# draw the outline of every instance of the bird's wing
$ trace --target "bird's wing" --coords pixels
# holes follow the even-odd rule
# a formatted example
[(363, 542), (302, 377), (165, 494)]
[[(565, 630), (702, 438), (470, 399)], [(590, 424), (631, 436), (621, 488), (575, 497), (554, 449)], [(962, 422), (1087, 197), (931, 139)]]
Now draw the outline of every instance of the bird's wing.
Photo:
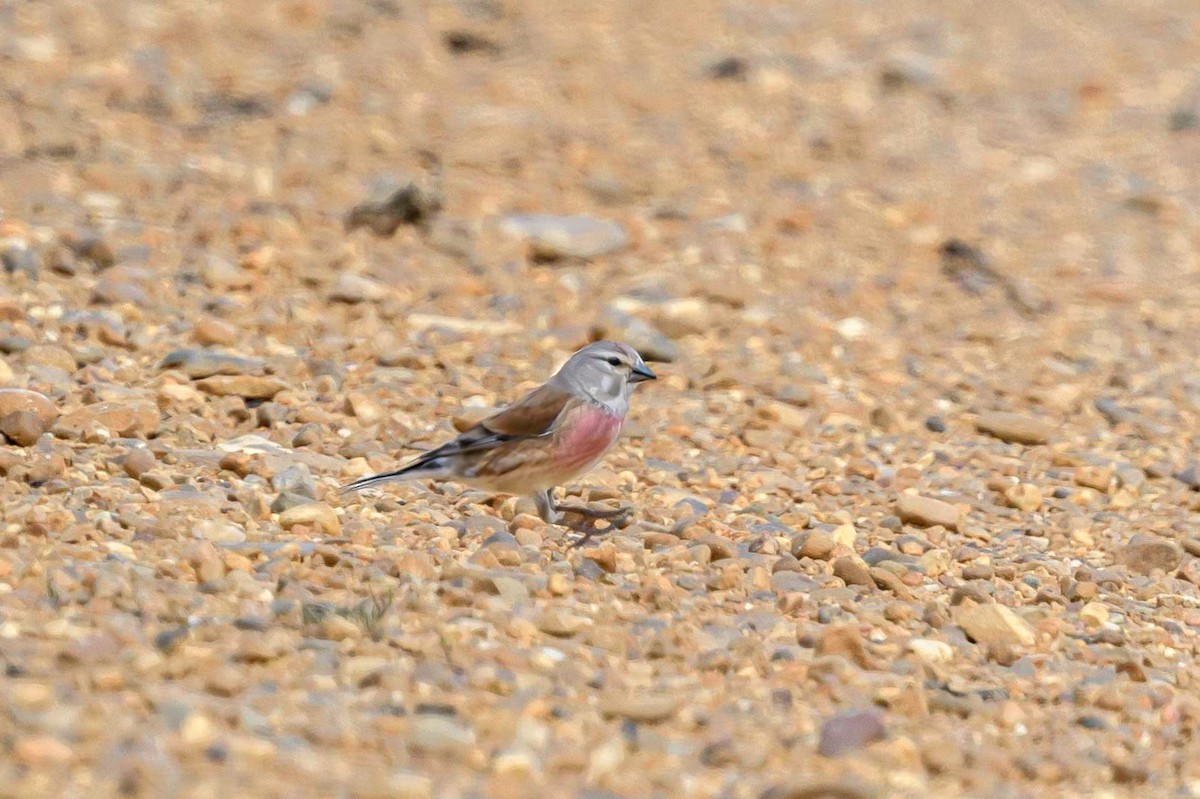
[(548, 385), (543, 385), (512, 405), (483, 420), (451, 441), (422, 456), (422, 460), (452, 454), (466, 454), (490, 449), (500, 444), (527, 439), (549, 437), (553, 434), (557, 421), (565, 409), (570, 406), (573, 395), (561, 389)]
[(512, 405), (485, 419), (452, 440), (424, 453), (399, 469), (361, 479), (347, 486), (345, 490), (354, 490), (405, 477), (418, 477), (449, 469), (451, 473), (492, 476), (502, 475), (535, 461), (545, 460), (560, 418), (582, 400), (566, 391), (549, 385), (543, 385)]

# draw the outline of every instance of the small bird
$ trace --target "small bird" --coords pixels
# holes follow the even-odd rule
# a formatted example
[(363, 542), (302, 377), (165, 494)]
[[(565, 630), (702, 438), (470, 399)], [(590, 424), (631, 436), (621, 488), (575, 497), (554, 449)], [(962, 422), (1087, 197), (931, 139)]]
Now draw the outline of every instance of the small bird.
[(572, 513), (588, 519), (611, 519), (610, 525), (602, 530), (568, 525), (584, 536), (576, 544), (581, 544), (597, 532), (607, 532), (628, 514), (626, 510), (602, 510), (555, 504), (553, 489), (591, 470), (618, 440), (629, 406), (630, 397), (637, 383), (657, 379), (636, 350), (626, 344), (601, 340), (578, 350), (545, 384), (441, 446), (427, 452), (397, 470), (364, 477), (344, 486), (342, 491), (357, 491), (395, 481), (418, 479), (451, 480), (496, 493), (533, 496), (541, 518), (551, 524), (562, 524), (563, 514)]

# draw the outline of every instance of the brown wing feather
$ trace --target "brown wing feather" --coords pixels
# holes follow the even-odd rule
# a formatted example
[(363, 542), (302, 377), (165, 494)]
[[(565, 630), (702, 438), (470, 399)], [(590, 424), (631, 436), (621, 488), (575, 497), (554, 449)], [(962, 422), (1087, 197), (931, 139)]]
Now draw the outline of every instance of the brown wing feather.
[(540, 436), (551, 432), (555, 422), (573, 397), (570, 393), (549, 385), (543, 385), (512, 405), (483, 420), (479, 425), (489, 431), (507, 436), (522, 437)]

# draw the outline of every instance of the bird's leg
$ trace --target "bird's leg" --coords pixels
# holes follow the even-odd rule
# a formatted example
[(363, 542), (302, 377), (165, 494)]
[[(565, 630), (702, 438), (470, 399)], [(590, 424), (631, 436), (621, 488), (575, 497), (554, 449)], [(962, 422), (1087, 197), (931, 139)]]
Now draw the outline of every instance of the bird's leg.
[(554, 507), (561, 513), (572, 513), (588, 519), (601, 520), (614, 520), (615, 525), (631, 512), (631, 508), (603, 509), (596, 509), (582, 505), (568, 505), (558, 504)]
[(543, 520), (549, 524), (558, 524), (561, 520), (562, 515), (558, 510), (555, 504), (552, 493), (553, 489), (545, 489), (534, 494), (534, 500), (540, 516)]
[(609, 509), (595, 509), (585, 506), (563, 505), (556, 505), (557, 510), (562, 513), (573, 513), (588, 519), (607, 520), (615, 519), (626, 515), (631, 511), (627, 508)]
[[(538, 494), (536, 499), (540, 510), (544, 501), (554, 517), (552, 522), (543, 512), (543, 518), (551, 523), (558, 524), (572, 531), (581, 534), (579, 538), (570, 545), (578, 548), (591, 540), (594, 536), (607, 534), (624, 525), (631, 511), (629, 508), (597, 510), (583, 506), (562, 505), (554, 502), (551, 489)], [(567, 523), (562, 520), (564, 514), (573, 514), (581, 517), (587, 521)], [(602, 528), (595, 527), (591, 522), (608, 520), (608, 524)]]

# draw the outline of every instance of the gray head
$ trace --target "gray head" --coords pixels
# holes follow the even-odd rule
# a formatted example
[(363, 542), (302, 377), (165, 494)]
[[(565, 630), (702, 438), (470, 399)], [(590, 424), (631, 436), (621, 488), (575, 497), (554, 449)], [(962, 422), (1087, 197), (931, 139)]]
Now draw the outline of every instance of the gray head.
[(597, 401), (618, 410), (624, 410), (633, 389), (639, 382), (657, 379), (637, 351), (625, 344), (612, 341), (597, 341), (575, 352), (553, 378), (552, 382), (583, 392)]

